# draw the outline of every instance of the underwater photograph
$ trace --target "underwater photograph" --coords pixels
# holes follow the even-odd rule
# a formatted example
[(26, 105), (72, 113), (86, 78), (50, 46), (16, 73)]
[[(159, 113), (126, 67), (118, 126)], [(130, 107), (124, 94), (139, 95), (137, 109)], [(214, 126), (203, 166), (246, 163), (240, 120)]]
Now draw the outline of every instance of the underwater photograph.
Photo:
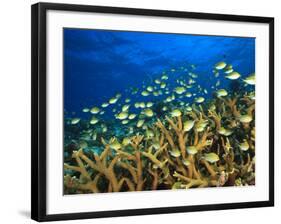
[(117, 192), (163, 190), (172, 190), (197, 188), (238, 187), (255, 185), (255, 38), (249, 37), (216, 36), (192, 34), (158, 33), (150, 32), (63, 28), (64, 104), (63, 112), (64, 138), (63, 153), (64, 195)]

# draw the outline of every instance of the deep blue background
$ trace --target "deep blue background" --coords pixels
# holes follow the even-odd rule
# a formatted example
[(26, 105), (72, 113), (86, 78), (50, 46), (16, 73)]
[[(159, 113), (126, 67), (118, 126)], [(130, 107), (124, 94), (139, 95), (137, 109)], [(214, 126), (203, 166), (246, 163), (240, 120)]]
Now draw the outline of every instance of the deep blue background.
[(196, 65), (195, 73), (199, 75), (198, 82), (209, 90), (211, 83), (216, 81), (212, 72), (214, 64), (220, 61), (225, 61), (233, 66), (244, 77), (255, 71), (255, 38), (249, 38), (189, 35), (183, 34), (168, 34), (136, 32), (76, 29), (65, 28), (64, 33), (64, 107), (66, 111), (81, 114), (82, 107), (100, 106), (101, 103), (108, 101), (108, 99), (118, 92), (124, 93), (130, 87), (141, 87), (143, 82), (149, 83), (151, 80), (159, 77), (163, 70), (183, 65), (192, 64)]

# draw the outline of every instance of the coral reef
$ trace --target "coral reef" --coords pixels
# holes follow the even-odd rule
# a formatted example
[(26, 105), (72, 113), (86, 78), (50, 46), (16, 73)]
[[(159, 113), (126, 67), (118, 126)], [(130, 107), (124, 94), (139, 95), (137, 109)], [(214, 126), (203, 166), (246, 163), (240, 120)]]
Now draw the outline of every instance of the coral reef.
[(139, 132), (131, 136), (115, 136), (108, 137), (96, 136), (96, 141), (100, 142), (101, 151), (87, 150), (87, 145), (77, 145), (76, 150), (72, 150), (64, 165), (65, 172), (64, 181), (64, 194), (135, 191), (171, 189), (181, 189), (209, 187), (255, 185), (255, 101), (250, 94), (245, 93), (242, 95), (234, 94), (223, 97), (217, 96), (204, 105), (194, 103), (191, 110), (187, 110), (184, 106), (179, 108), (181, 113), (171, 116), (160, 116), (152, 122), (142, 127)]

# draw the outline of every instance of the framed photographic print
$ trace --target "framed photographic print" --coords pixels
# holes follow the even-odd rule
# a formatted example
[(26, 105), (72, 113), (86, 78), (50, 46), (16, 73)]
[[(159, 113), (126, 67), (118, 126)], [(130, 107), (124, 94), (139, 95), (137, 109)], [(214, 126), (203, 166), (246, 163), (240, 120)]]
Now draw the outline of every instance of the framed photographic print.
[(274, 18), (172, 11), (45, 3), (39, 3), (32, 6), (32, 218), (38, 221), (46, 221), (195, 211), (273, 206), (274, 202), (274, 24)]

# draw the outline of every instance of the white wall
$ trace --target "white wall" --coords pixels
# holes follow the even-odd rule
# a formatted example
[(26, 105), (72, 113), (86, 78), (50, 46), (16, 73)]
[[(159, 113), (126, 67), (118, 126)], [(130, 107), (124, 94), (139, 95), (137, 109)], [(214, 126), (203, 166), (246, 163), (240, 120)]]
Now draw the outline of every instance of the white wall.
[[(37, 1), (13, 0), (2, 0), (0, 8), (0, 78), (0, 137), (1, 141), (0, 148), (0, 170), (1, 174), (0, 183), (0, 223), (35, 223), (29, 218), (30, 212), (30, 5)], [(60, 0), (61, 3), (71, 3), (131, 7), (135, 7), (203, 12), (250, 15), (275, 17), (275, 48), (276, 64), (275, 68), (276, 98), (281, 97), (280, 82), (280, 59), (280, 22), (281, 18), (279, 0), (260, 1), (238, 0), (229, 1), (223, 0), (174, 0), (170, 1), (166, 0), (82, 0)], [(276, 163), (275, 169), (276, 191), (276, 208), (266, 208), (235, 210), (190, 213), (119, 218), (77, 221), (71, 221), (66, 223), (110, 223), (114, 222), (131, 223), (162, 223), (181, 222), (198, 223), (221, 222), (232, 223), (267, 222), (280, 216), (280, 190), (281, 176), (279, 160), (275, 159)], [(275, 129), (276, 137), (275, 147), (276, 151), (275, 158), (280, 158), (280, 125), (280, 105), (276, 99), (276, 123)]]

